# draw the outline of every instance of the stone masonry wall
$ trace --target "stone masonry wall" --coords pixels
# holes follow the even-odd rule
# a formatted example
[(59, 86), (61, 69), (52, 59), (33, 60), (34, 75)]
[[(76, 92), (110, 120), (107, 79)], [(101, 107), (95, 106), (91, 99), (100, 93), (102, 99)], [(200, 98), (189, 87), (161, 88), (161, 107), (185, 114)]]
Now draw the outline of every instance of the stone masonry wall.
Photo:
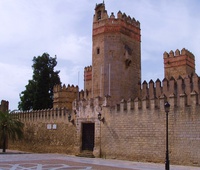
[(127, 100), (122, 99), (120, 103), (115, 105), (112, 101), (112, 96), (106, 96), (104, 101), (102, 98), (95, 98), (95, 100), (82, 100), (78, 102), (76, 100), (76, 106), (72, 108), (76, 110), (78, 116), (77, 121), (82, 118), (82, 115), (86, 115), (89, 117), (101, 114), (101, 125), (95, 122), (95, 126), (99, 127), (95, 130), (95, 136), (100, 134), (100, 138), (99, 143), (95, 144), (95, 148), (100, 148), (100, 157), (105, 158), (125, 159), (128, 160), (141, 161), (160, 162), (164, 163), (165, 159), (166, 137), (166, 114), (164, 110), (164, 104), (167, 100), (170, 104), (169, 121), (169, 137), (170, 159), (172, 164), (193, 165), (200, 166), (200, 160), (199, 162), (200, 152), (199, 146), (200, 144), (200, 120), (199, 85), (200, 83), (198, 75), (195, 74), (184, 78), (166, 80), (165, 78), (162, 82), (158, 79), (155, 83), (151, 80), (149, 83), (143, 82), (139, 91), (139, 97)]
[(15, 116), (18, 116), (22, 122), (24, 122), (25, 125), (24, 130), (24, 140), (15, 142), (9, 141), (9, 149), (18, 149), (23, 151), (27, 151), (41, 153), (61, 153), (74, 154), (74, 150), (75, 136), (76, 129), (74, 125), (70, 122), (68, 120), (68, 112), (67, 110), (63, 108), (64, 109), (56, 109), (37, 111), (31, 112), (15, 113), (14, 117)]
[[(155, 108), (155, 101), (153, 100), (149, 101), (149, 105), (146, 105), (148, 100), (139, 101), (140, 105), (137, 101), (127, 101), (129, 102), (122, 101), (120, 105), (114, 109), (110, 109), (110, 107), (104, 107), (102, 113), (104, 116), (105, 121), (101, 125), (101, 157), (106, 158), (124, 159), (137, 161), (160, 162), (164, 163), (165, 159), (166, 137), (166, 114), (164, 110), (164, 97), (159, 99), (159, 107)], [(191, 165), (196, 165), (200, 166), (200, 151), (199, 147), (200, 143), (200, 113), (199, 115), (200, 106), (194, 102), (190, 106), (186, 105), (186, 96), (182, 95), (180, 102), (180, 106), (174, 105), (176, 98), (175, 96), (171, 96), (169, 100), (171, 106), (169, 114), (169, 144), (170, 160), (172, 164)], [(193, 101), (197, 100), (197, 93), (191, 94)]]
[[(170, 160), (172, 164), (193, 165), (200, 166), (200, 148), (200, 124), (199, 81), (199, 77), (194, 75), (176, 80), (172, 79), (169, 80), (165, 79), (161, 83), (158, 79), (155, 84), (152, 80), (147, 85), (146, 81), (142, 84), (139, 97), (127, 101), (123, 99), (120, 103), (115, 105), (112, 101), (112, 97), (108, 96), (103, 99), (99, 97), (94, 99), (87, 100), (83, 99), (74, 101), (72, 111), (63, 108), (30, 112), (15, 113), (14, 116), (18, 116), (25, 124), (25, 139), (17, 143), (9, 143), (9, 148), (37, 152), (54, 152), (65, 153), (74, 155), (81, 152), (82, 128), (83, 123), (95, 123), (95, 144), (93, 154), (98, 157), (122, 159), (138, 161), (160, 162), (164, 163), (165, 157), (165, 149), (166, 115), (164, 109), (164, 104), (167, 100), (170, 104), (169, 119), (169, 142)], [(69, 113), (71, 117), (70, 123), (68, 117)], [(101, 113), (101, 119), (97, 118)]]

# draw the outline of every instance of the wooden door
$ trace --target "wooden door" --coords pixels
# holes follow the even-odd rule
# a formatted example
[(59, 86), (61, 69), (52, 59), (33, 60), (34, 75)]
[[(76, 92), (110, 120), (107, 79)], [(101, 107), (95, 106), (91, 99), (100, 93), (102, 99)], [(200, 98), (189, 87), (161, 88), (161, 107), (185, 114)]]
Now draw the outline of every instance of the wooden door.
[(94, 145), (94, 135), (95, 137), (94, 132), (94, 123), (83, 123), (82, 126), (82, 150), (86, 150), (93, 151)]

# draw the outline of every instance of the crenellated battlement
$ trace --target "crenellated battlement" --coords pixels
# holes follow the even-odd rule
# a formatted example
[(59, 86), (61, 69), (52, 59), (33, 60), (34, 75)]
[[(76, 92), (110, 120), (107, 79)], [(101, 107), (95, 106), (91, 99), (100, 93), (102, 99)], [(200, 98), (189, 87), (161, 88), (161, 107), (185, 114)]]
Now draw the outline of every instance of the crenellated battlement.
[(107, 23), (114, 25), (119, 24), (123, 24), (120, 22), (123, 22), (127, 24), (131, 25), (135, 27), (140, 28), (140, 22), (133, 17), (132, 19), (129, 14), (127, 17), (126, 13), (121, 14), (123, 13), (120, 11), (117, 13), (117, 17), (116, 18), (113, 12), (111, 12), (111, 14), (107, 19)]
[[(147, 109), (155, 110), (158, 109), (164, 109), (164, 102), (168, 101), (172, 107), (180, 107), (182, 108), (188, 106), (195, 106), (200, 104), (200, 94), (199, 96), (200, 88), (200, 79), (197, 74), (191, 76), (187, 76), (183, 78), (181, 76), (176, 80), (172, 76), (170, 80), (164, 78), (161, 82), (158, 78), (156, 81), (150, 80), (148, 84), (145, 80), (141, 85), (141, 87), (139, 90), (139, 96), (134, 99), (130, 99), (126, 101), (126, 100), (122, 99), (120, 103), (112, 103), (112, 96), (105, 96), (105, 98), (98, 97), (96, 98), (87, 100), (83, 98), (79, 101), (73, 102), (73, 110), (77, 110), (77, 113), (84, 114), (88, 113), (95, 114), (91, 112), (99, 112), (96, 110), (105, 107), (109, 107), (116, 112), (121, 111), (121, 112), (134, 110), (137, 111), (142, 109), (143, 111)], [(88, 110), (90, 107), (90, 111)], [(77, 107), (79, 110), (78, 112)], [(114, 110), (113, 108), (114, 105)]]
[(184, 55), (189, 57), (193, 59), (194, 58), (196, 57), (192, 54), (194, 53), (192, 53), (188, 50), (184, 48), (180, 51), (178, 48), (175, 52), (173, 51), (172, 49), (169, 53), (165, 52), (164, 51), (163, 58), (173, 57), (177, 57), (182, 56)]
[(13, 116), (21, 120), (22, 122), (27, 123), (40, 123), (38, 122), (47, 123), (55, 123), (68, 122), (68, 115), (70, 114), (70, 110), (66, 108), (54, 108), (56, 109), (52, 109), (38, 110), (30, 111), (16, 112), (12, 113)]
[(109, 19), (113, 20), (114, 18), (115, 20), (119, 19), (124, 21), (125, 22), (133, 25), (139, 28), (140, 28), (140, 22), (135, 20), (135, 18), (132, 18), (128, 15), (127, 17), (126, 13), (121, 14), (123, 13), (120, 10), (117, 14), (117, 19), (115, 16), (113, 12), (112, 11), (110, 16), (108, 16), (107, 11), (105, 8), (105, 5), (103, 1), (103, 3), (97, 4), (96, 5), (95, 10), (96, 12), (94, 16), (94, 22), (97, 21), (99, 22), (101, 19), (111, 20)]
[[(102, 113), (102, 111), (104, 107), (108, 108), (109, 112), (105, 112), (108, 114), (109, 113), (116, 113), (120, 112), (121, 114), (129, 112), (137, 113), (141, 112), (145, 113), (146, 112), (151, 112), (151, 113), (159, 109), (163, 112), (164, 110), (164, 104), (167, 100), (170, 104), (170, 108), (173, 109), (178, 107), (182, 110), (186, 107), (191, 107), (196, 108), (199, 103), (199, 95), (194, 89), (191, 93), (187, 94), (184, 92), (181, 94), (167, 93), (167, 95), (163, 94), (158, 97), (151, 98), (147, 96), (143, 98), (138, 97), (133, 100), (134, 99), (124, 100), (123, 98), (119, 104), (112, 105), (110, 96), (105, 96), (107, 97), (103, 98), (98, 97), (94, 99), (88, 99), (90, 100), (83, 99), (79, 101), (74, 101), (73, 104), (73, 109), (78, 115), (76, 116), (83, 118), (93, 118), (97, 117), (98, 113)], [(188, 103), (188, 99), (189, 97), (190, 101)]]
[(92, 65), (88, 66), (84, 68), (84, 72), (88, 72), (92, 71), (92, 66), (90, 66)]
[[(151, 99), (147, 97), (142, 99), (138, 98), (135, 98), (135, 100), (130, 99), (127, 101), (123, 99), (121, 100), (120, 104), (116, 104), (114, 108), (111, 110), (113, 110), (112, 113), (119, 113), (117, 112), (124, 113), (131, 112), (136, 113), (136, 114), (140, 112), (145, 113), (152, 113), (157, 110), (159, 109), (162, 111), (164, 111), (164, 104), (167, 100), (170, 104), (170, 108), (173, 110), (175, 108), (179, 107), (179, 110), (184, 110), (185, 107), (191, 107), (195, 108), (198, 107), (199, 103), (198, 102), (199, 94), (196, 92), (194, 91), (187, 95), (184, 93), (179, 95), (172, 94), (168, 96), (162, 95), (158, 98)], [(187, 99), (190, 98), (190, 103), (188, 106)], [(179, 100), (177, 100), (178, 98), (179, 96)]]
[[(114, 17), (114, 20), (115, 19), (120, 19), (127, 23), (131, 24), (139, 28), (140, 28), (140, 22), (133, 17), (132, 19), (129, 15), (127, 17), (126, 13), (121, 14), (123, 13), (120, 11), (117, 13), (117, 18)], [(112, 12), (111, 15), (110, 18), (112, 18), (113, 18), (113, 17), (111, 17), (112, 16), (114, 16), (114, 15)]]
[[(190, 105), (192, 101), (190, 99), (190, 94), (194, 92), (195, 92), (198, 94), (199, 94), (200, 88), (200, 79), (198, 75), (196, 74), (192, 74), (191, 76), (187, 76), (183, 78), (180, 75), (178, 79), (174, 79), (172, 76), (169, 80), (165, 78), (164, 78), (162, 82), (161, 82), (158, 78), (154, 84), (154, 82), (152, 79), (148, 84), (145, 80), (142, 84), (141, 87), (139, 94), (140, 94), (139, 98), (142, 100), (147, 98), (150, 99), (160, 98), (160, 96), (165, 95), (168, 100), (170, 97), (170, 95), (174, 94), (177, 98), (177, 105), (179, 105), (180, 101), (180, 97), (183, 93), (184, 94), (187, 96), (187, 105)], [(199, 100), (197, 102), (199, 105)]]
[(99, 3), (101, 4), (96, 4), (96, 8), (94, 9), (98, 12), (94, 15), (94, 21), (99, 21), (101, 19), (105, 19), (109, 21), (110, 19), (112, 22), (113, 18), (115, 20), (120, 19), (118, 20), (123, 20), (125, 22), (133, 25), (139, 28), (140, 28), (140, 22), (135, 20), (135, 18), (132, 18), (128, 15), (127, 17), (126, 13), (122, 13), (120, 10), (117, 14), (117, 17), (115, 17), (114, 12), (111, 12), (110, 17), (108, 14), (106, 9), (105, 11), (105, 4), (103, 3)]
[(67, 88), (65, 84), (63, 85), (57, 84), (59, 85), (55, 85), (53, 91), (55, 92), (53, 93), (64, 92), (77, 92), (78, 90), (78, 86), (70, 85), (68, 84)]
[(108, 15), (106, 10), (105, 9), (105, 4), (103, 3), (96, 5), (94, 18), (93, 19), (93, 36), (95, 36), (104, 33), (111, 33), (115, 32), (122, 33), (130, 37), (135, 40), (140, 42), (141, 38), (140, 37), (140, 22), (135, 20), (135, 18), (131, 18), (128, 14), (127, 16), (126, 13), (122, 13), (120, 10), (117, 14), (117, 16), (116, 18), (113, 12), (109, 15), (111, 16)]

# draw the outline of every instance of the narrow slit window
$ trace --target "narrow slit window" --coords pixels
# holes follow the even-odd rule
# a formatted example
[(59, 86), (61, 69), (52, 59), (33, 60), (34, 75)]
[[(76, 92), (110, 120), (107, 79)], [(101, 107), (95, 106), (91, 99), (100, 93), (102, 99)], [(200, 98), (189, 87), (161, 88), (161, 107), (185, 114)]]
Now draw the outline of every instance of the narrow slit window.
[(100, 54), (100, 48), (97, 48), (97, 54)]

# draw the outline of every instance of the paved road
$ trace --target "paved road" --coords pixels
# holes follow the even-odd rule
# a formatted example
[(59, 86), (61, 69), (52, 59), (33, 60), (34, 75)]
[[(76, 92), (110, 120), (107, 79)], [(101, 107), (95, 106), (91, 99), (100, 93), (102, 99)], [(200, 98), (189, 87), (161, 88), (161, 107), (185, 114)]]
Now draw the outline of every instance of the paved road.
[[(130, 169), (135, 170), (164, 170), (164, 164), (144, 163), (127, 161), (115, 160), (106, 159), (94, 158), (85, 158), (65, 155), (63, 154), (34, 154), (12, 153), (9, 153), (5, 154), (0, 154), (0, 170), (126, 170)], [(195, 167), (177, 166), (171, 165), (170, 170), (200, 170), (200, 167)]]

